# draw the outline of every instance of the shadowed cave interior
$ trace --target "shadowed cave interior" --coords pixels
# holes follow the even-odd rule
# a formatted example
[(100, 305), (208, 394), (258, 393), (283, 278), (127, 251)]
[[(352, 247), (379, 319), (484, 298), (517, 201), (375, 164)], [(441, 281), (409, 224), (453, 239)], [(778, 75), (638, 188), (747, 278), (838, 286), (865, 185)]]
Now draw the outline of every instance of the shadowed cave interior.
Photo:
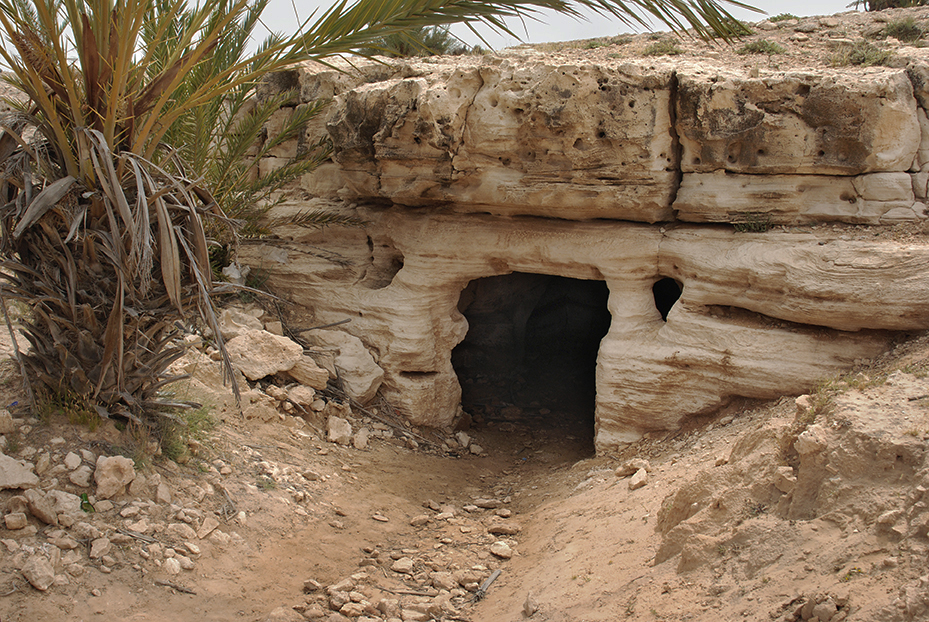
[(527, 273), (511, 274), (474, 280), (461, 293), (458, 307), (470, 326), (464, 341), (453, 350), (452, 361), (462, 387), (462, 407), (471, 417), (472, 425), (509, 434), (516, 432), (540, 441), (557, 441), (558, 451), (567, 459), (580, 459), (594, 454), (595, 369), (600, 342), (609, 329), (611, 318), (607, 304), (609, 291), (605, 282)]

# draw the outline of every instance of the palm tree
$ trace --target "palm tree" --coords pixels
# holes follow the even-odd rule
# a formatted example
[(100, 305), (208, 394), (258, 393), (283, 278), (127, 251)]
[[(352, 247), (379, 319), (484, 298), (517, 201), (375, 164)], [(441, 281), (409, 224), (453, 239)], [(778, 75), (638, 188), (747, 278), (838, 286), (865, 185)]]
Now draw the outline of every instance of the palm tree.
[[(264, 115), (237, 115), (262, 76), (298, 61), (351, 53), (377, 40), (421, 28), (485, 24), (509, 34), (505, 18), (532, 18), (543, 8), (577, 16), (583, 7), (644, 27), (649, 17), (680, 31), (689, 26), (697, 36), (734, 37), (737, 23), (717, 0), (361, 0), (350, 5), (344, 0), (307, 20), (293, 37), (272, 36), (253, 54), (246, 53), (246, 42), (268, 0), (205, 0), (189, 7), (184, 0), (0, 0), (0, 29), (5, 40), (0, 56), (8, 72), (4, 79), (24, 93), (27, 101), (0, 122), (0, 279), (0, 302), (17, 298), (31, 309), (23, 329), (31, 347), (20, 358), (25, 378), (38, 390), (77, 399), (101, 415), (153, 425), (178, 405), (162, 389), (174, 379), (165, 370), (182, 352), (175, 339), (178, 325), (195, 308), (210, 327), (225, 355), (211, 297), (216, 292), (210, 275), (207, 227), (228, 221), (222, 209), (238, 204), (253, 205), (275, 182), (242, 189), (244, 139)], [(310, 105), (294, 119), (293, 129), (319, 111)], [(309, 156), (293, 164), (296, 170), (314, 165)], [(271, 100), (265, 110), (279, 107), (282, 101)], [(325, 153), (325, 145), (307, 153)]]

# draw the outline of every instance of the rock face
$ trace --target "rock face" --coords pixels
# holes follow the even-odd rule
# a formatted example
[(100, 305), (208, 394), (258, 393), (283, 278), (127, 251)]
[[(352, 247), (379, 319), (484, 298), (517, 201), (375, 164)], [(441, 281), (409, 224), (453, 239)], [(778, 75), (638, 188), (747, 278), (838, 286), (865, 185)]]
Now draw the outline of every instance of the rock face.
[[(360, 64), (354, 77), (310, 65), (291, 71), (305, 96), (335, 95), (325, 130), (316, 124), (307, 134), (327, 131), (334, 144), (334, 161), (301, 184), (315, 199), (277, 207), (277, 214), (322, 207), (362, 218), (365, 228), (331, 228), (323, 232), (281, 228), (286, 245), (250, 245), (239, 259), (268, 271), (276, 290), (302, 306), (313, 325), (353, 320), (331, 331), (315, 331), (320, 348), (352, 349), (353, 361), (331, 364), (354, 398), (364, 402), (378, 391), (416, 425), (449, 426), (459, 410), (461, 388), (451, 352), (479, 327), (465, 316), (475, 280), (519, 273), (604, 282), (609, 322), (596, 356), (596, 444), (601, 450), (635, 440), (649, 430), (675, 429), (686, 416), (713, 411), (733, 396), (761, 398), (804, 392), (816, 381), (884, 351), (896, 331), (929, 328), (929, 246), (924, 237), (885, 235), (888, 225), (923, 226), (929, 174), (929, 125), (924, 108), (929, 98), (929, 67), (917, 58), (906, 68), (830, 69), (745, 74), (705, 63), (634, 59), (562, 64), (526, 52), (505, 57), (438, 59), (431, 63)], [(526, 330), (533, 291), (513, 287), (510, 304), (480, 330), (512, 331), (516, 345)], [(661, 303), (658, 284), (674, 283), (680, 296)], [(298, 252), (303, 244), (325, 249), (330, 255)], [(348, 377), (352, 370), (367, 369), (358, 383)]]

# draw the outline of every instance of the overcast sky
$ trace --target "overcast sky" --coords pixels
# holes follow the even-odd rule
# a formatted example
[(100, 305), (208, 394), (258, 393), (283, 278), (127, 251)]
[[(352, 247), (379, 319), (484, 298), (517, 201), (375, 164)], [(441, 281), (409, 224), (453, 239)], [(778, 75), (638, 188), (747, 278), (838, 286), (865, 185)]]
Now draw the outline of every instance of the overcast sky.
[[(572, 40), (614, 35), (632, 31), (615, 20), (611, 20), (595, 15), (590, 16), (587, 21), (580, 21), (557, 15), (543, 15), (543, 22), (527, 21), (524, 28), (518, 21), (511, 24), (511, 30), (520, 35), (524, 42), (535, 43)], [(769, 0), (747, 0), (747, 4), (752, 4), (772, 15), (790, 13), (800, 16), (817, 15), (827, 15), (847, 11), (848, 0), (780, 0), (776, 2)], [(272, 0), (262, 17), (271, 29), (286, 33), (297, 23), (294, 6), (299, 10), (299, 18), (306, 19), (317, 6), (329, 7), (332, 3), (325, 0)], [(496, 50), (521, 43), (514, 38), (490, 33), (484, 36)], [(732, 10), (733, 15), (746, 21), (759, 21), (763, 16), (748, 11)], [(459, 27), (453, 31), (469, 44), (478, 43), (478, 39), (466, 28)]]

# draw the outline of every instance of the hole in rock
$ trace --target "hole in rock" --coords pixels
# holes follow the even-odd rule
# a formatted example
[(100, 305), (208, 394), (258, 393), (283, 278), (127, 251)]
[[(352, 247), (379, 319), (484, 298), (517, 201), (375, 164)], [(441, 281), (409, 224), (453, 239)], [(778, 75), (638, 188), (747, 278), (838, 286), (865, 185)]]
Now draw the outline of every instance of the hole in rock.
[(681, 296), (682, 290), (682, 285), (674, 279), (665, 277), (661, 279), (654, 284), (652, 288), (655, 305), (661, 315), (662, 320), (666, 321), (669, 314), (673, 306)]
[(471, 417), (473, 425), (487, 432), (491, 443), (499, 443), (499, 450), (511, 451), (520, 458), (531, 459), (541, 452), (550, 460), (569, 462), (591, 456), (594, 452), (594, 413), (596, 397), (595, 370), (600, 343), (609, 329), (611, 318), (607, 304), (609, 292), (605, 282), (536, 274), (515, 273), (474, 280), (462, 291), (458, 307), (468, 321), (469, 327), (466, 337), (452, 352), (452, 361), (462, 388), (462, 407)]

